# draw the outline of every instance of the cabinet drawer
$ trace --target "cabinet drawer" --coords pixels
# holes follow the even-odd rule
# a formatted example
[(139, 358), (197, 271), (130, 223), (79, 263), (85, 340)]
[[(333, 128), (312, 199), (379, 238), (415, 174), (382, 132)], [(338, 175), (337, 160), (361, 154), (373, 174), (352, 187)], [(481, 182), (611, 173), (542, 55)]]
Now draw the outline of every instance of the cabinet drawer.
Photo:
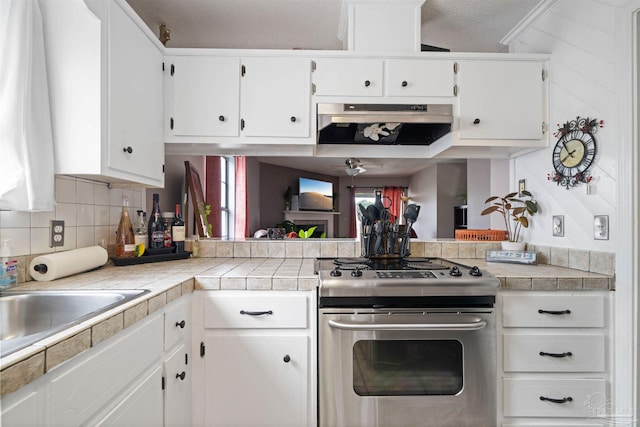
[(170, 307), (166, 309), (164, 319), (164, 348), (166, 351), (180, 341), (190, 336), (191, 330), (191, 311), (188, 297), (183, 297), (173, 303)]
[(247, 296), (229, 295), (223, 295), (219, 294), (206, 296), (203, 303), (204, 307), (204, 328), (211, 328), (307, 328), (308, 320), (308, 304), (306, 295), (298, 294), (279, 295), (275, 292), (269, 292), (274, 295), (259, 294)]
[(525, 335), (504, 334), (504, 372), (604, 372), (605, 358), (605, 344), (604, 335), (600, 334), (580, 335), (558, 334), (554, 335), (531, 334)]
[[(591, 417), (598, 414), (606, 403), (605, 379), (554, 379), (550, 380), (534, 379), (503, 379), (504, 391), (504, 416), (510, 417)], [(554, 399), (559, 402), (554, 402), (544, 399)]]
[(600, 295), (562, 295), (554, 296), (546, 295), (542, 296), (536, 295), (503, 295), (503, 327), (604, 327), (604, 297)]

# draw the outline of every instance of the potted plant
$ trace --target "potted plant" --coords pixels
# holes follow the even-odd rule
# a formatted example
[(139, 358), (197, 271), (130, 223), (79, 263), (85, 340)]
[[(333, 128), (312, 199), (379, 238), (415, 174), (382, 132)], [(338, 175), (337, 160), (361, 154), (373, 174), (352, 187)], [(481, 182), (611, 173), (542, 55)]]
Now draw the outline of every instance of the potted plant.
[(529, 220), (528, 216), (532, 217), (540, 210), (537, 202), (529, 191), (523, 190), (517, 199), (518, 193), (516, 192), (509, 193), (503, 197), (493, 196), (488, 198), (485, 203), (491, 203), (491, 205), (482, 211), (480, 215), (487, 215), (496, 212), (502, 215), (504, 220), (507, 233), (508, 242), (503, 242), (503, 249), (514, 250), (524, 250), (525, 243), (519, 241), (521, 229), (529, 227)]

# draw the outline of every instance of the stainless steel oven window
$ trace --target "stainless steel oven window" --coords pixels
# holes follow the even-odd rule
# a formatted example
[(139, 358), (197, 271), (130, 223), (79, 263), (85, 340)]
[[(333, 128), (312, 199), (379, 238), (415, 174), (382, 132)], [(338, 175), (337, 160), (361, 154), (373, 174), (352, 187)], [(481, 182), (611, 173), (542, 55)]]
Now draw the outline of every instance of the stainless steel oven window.
[(353, 347), (353, 389), (359, 396), (407, 396), (430, 395), (455, 395), (463, 390), (463, 347), (461, 342), (456, 340), (362, 340), (356, 342)]

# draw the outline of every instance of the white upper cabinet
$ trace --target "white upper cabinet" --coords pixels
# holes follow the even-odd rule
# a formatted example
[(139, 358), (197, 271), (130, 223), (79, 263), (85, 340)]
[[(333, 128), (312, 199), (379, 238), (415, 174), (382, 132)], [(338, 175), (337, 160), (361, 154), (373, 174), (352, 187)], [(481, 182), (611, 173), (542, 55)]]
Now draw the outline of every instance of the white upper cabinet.
[(53, 120), (56, 173), (90, 177), (111, 182), (136, 183), (153, 186), (164, 186), (164, 151), (162, 125), (163, 101), (162, 47), (146, 26), (124, 0), (61, 0), (53, 2), (43, 2), (42, 9)]
[(421, 60), (395, 59), (397, 60), (386, 60), (386, 77), (385, 81), (386, 87), (385, 93), (390, 96), (445, 97), (454, 97), (454, 91), (455, 79), (454, 68), (455, 62), (452, 60)]
[(269, 57), (230, 57), (211, 54), (198, 56), (175, 56), (166, 58), (166, 94), (165, 141), (171, 143), (198, 143), (235, 142), (247, 144), (277, 144), (315, 143), (310, 139), (311, 129), (310, 124), (311, 60), (304, 58)]
[(252, 137), (290, 137), (307, 138), (310, 134), (310, 88), (311, 60), (302, 58), (255, 58), (242, 58), (241, 99), (241, 135)]
[(335, 58), (320, 58), (315, 61), (316, 63), (313, 75), (313, 82), (315, 86), (315, 95), (322, 96), (383, 96), (383, 59)]
[(240, 58), (235, 58), (200, 56), (175, 56), (167, 59), (165, 67), (167, 76), (167, 97), (173, 97), (168, 103), (166, 124), (169, 128), (167, 132), (167, 140), (171, 140), (173, 136), (238, 136), (239, 130)]
[(391, 59), (347, 58), (318, 58), (312, 78), (315, 85), (315, 96), (364, 96), (421, 97), (453, 97), (455, 81), (454, 60), (422, 59)]
[(459, 66), (459, 96), (460, 100), (459, 129), (459, 139), (479, 139), (498, 140), (502, 139), (525, 140), (541, 140), (543, 136), (543, 126), (545, 110), (543, 102), (545, 90), (543, 78), (543, 63), (538, 61), (474, 60), (463, 60)]

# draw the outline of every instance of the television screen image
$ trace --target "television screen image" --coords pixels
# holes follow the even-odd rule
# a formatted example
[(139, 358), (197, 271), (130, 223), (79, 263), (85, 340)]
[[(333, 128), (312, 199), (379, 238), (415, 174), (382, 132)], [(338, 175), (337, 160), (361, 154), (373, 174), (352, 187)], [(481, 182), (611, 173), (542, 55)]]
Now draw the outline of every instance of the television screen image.
[(299, 178), (299, 210), (333, 211), (333, 184), (330, 182), (323, 181), (306, 178)]

